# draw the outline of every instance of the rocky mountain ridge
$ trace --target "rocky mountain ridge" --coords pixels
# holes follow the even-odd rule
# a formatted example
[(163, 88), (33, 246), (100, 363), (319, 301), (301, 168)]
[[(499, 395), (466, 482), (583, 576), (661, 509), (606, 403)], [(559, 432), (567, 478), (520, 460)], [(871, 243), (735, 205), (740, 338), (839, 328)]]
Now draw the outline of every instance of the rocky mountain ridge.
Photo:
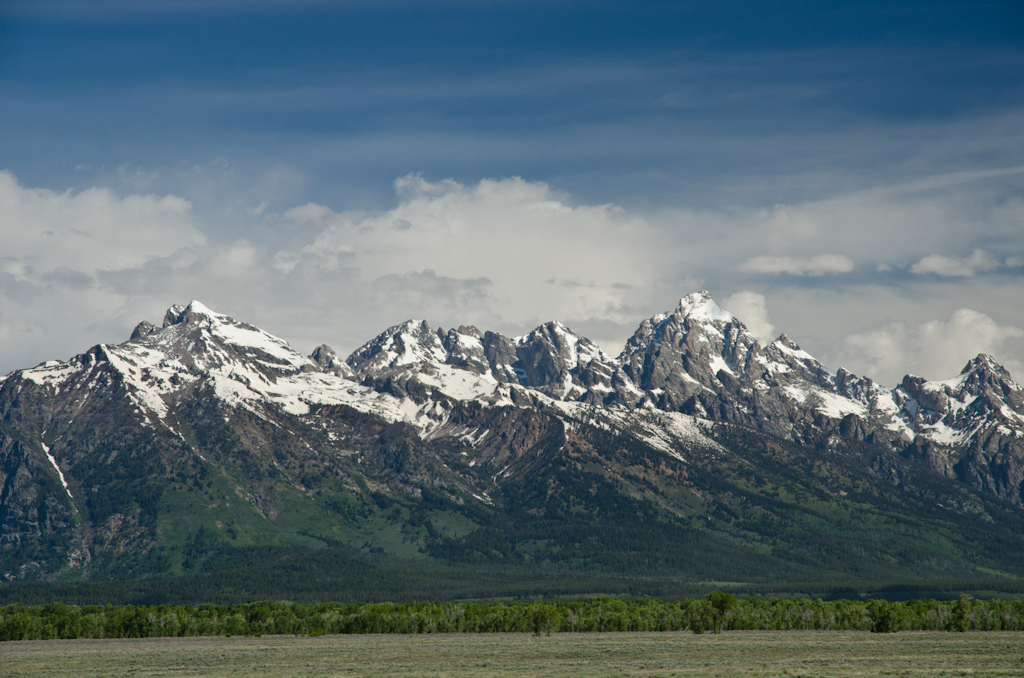
[(685, 296), (674, 311), (644, 320), (616, 359), (555, 320), (513, 339), (466, 325), (446, 332), (415, 319), (388, 329), (343, 360), (328, 346), (320, 345), (309, 358), (296, 353), (287, 343), (257, 328), (212, 311), (197, 301), (169, 308), (160, 329), (143, 320), (125, 344), (98, 347), (65, 363), (51, 362), (4, 377), (28, 380), (56, 391), (88, 385), (94, 357), (105, 359), (123, 380), (130, 397), (152, 425), (164, 423), (174, 392), (207, 382), (225, 402), (257, 412), (271, 404), (293, 414), (306, 414), (311, 406), (344, 405), (394, 421), (408, 421), (427, 433), (445, 422), (437, 410), (422, 407), (432, 393), (456, 401), (475, 400), (491, 406), (582, 403), (613, 413), (650, 409), (739, 424), (804, 444), (826, 443), (839, 437), (854, 437), (902, 454), (1001, 498), (1021, 504), (1022, 471), (1012, 460), (1024, 456), (1024, 390), (989, 356), (979, 355), (955, 378), (936, 382), (908, 375), (892, 390), (840, 368), (835, 375), (784, 335), (764, 347), (734, 315), (720, 308), (706, 291)]
[[(480, 398), (496, 404), (513, 399), (516, 385), (559, 401), (576, 401), (611, 410), (646, 408), (745, 425), (797, 443), (816, 444), (852, 437), (909, 456), (933, 469), (1020, 505), (1024, 468), (1024, 391), (990, 356), (978, 355), (955, 378), (933, 382), (908, 374), (897, 388), (889, 389), (841, 368), (834, 374), (784, 334), (764, 347), (735, 316), (720, 308), (706, 291), (685, 296), (674, 312), (644, 319), (619, 356), (613, 359), (591, 342), (556, 322), (547, 323), (526, 335), (512, 339), (470, 327), (435, 332), (422, 320), (393, 327), (352, 354), (347, 361), (356, 380), (388, 380), (389, 385), (414, 383), (459, 399)], [(472, 374), (475, 387), (465, 391), (456, 369)]]
[[(691, 484), (697, 469), (730, 457), (740, 468), (754, 462), (735, 441), (764, 450), (782, 449), (773, 440), (819, 456), (866, 449), (865, 473), (900, 488), (919, 485), (907, 462), (935, 471), (976, 492), (1021, 506), (1024, 475), (1024, 392), (992, 358), (980, 354), (953, 380), (929, 381), (909, 376), (891, 390), (841, 369), (835, 375), (784, 335), (763, 347), (738, 320), (704, 292), (684, 296), (676, 310), (644, 320), (616, 358), (556, 321), (514, 338), (465, 326), (445, 331), (415, 319), (390, 328), (343, 359), (326, 344), (304, 357), (281, 339), (194, 302), (169, 308), (161, 327), (142, 321), (125, 344), (97, 346), (65, 362), (50, 362), (0, 378), (0, 552), (8, 579), (92, 571), (117, 576), (187, 566), (182, 545), (199, 538), (184, 523), (260, 539), (309, 540), (283, 525), (308, 524), (350, 535), (389, 530), (373, 504), (440, 491), (453, 506), (508, 510), (556, 464), (603, 477), (635, 500), (649, 501), (680, 519), (705, 505), (735, 502), (733, 490), (713, 501), (714, 491)], [(435, 531), (425, 537), (419, 519), (404, 525), (389, 549), (437, 549), (446, 537)], [(541, 517), (553, 495), (528, 500)], [(159, 559), (165, 545), (177, 554), (166, 563)], [(189, 519), (172, 518), (186, 501)], [(979, 499), (957, 499), (956, 506), (977, 506)], [(749, 527), (729, 538), (749, 539)], [(389, 513), (397, 526), (406, 513)]]

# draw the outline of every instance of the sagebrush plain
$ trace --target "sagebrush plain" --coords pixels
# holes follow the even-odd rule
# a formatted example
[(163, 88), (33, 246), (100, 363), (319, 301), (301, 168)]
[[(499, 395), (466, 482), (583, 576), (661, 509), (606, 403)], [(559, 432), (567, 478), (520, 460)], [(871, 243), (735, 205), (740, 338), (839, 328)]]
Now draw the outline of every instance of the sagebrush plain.
[(725, 678), (755, 676), (858, 677), (891, 676), (1024, 676), (1024, 636), (1018, 632), (965, 633), (923, 632), (878, 635), (864, 632), (743, 631), (703, 635), (682, 632), (561, 634), (538, 637), (527, 634), (477, 634), (232, 637), (33, 641), (5, 643), (0, 649), (0, 676), (13, 678), (74, 676), (79, 677), (162, 676), (261, 677), (296, 676), (496, 677), (713, 676)]

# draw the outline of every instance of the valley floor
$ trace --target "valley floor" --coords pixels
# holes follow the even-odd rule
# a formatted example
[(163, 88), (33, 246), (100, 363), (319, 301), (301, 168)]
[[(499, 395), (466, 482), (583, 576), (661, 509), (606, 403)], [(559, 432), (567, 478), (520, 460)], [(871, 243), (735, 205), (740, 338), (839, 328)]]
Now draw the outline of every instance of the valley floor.
[(1020, 676), (1024, 671), (1024, 634), (1017, 632), (980, 632), (976, 633), (910, 632), (889, 635), (860, 632), (773, 632), (735, 631), (716, 635), (695, 635), (691, 633), (620, 633), (556, 634), (539, 638), (526, 634), (449, 634), (409, 636), (387, 635), (162, 638), (137, 640), (80, 640), (8, 642), (0, 646), (0, 677), (59, 676), (91, 677), (208, 676), (303, 676), (480, 677), (558, 676), (575, 677), (632, 676), (656, 677), (683, 676), (803, 676), (826, 677), (921, 676)]

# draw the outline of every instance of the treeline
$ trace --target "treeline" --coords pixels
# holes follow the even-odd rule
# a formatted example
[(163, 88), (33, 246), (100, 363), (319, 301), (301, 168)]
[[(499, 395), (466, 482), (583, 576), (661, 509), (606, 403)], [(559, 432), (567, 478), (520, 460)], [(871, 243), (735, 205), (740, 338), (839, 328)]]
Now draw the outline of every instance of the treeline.
[(702, 599), (627, 601), (606, 598), (570, 602), (498, 603), (320, 603), (256, 602), (236, 605), (76, 606), (59, 603), (31, 606), (16, 604), (0, 607), (0, 640), (169, 637), (292, 634), (305, 635), (379, 633), (403, 634), (524, 632), (528, 633), (636, 631), (689, 631), (700, 633), (727, 630), (856, 630), (882, 632), (921, 630), (971, 631), (1024, 630), (1024, 601), (976, 600), (964, 594), (957, 601), (915, 600), (905, 602), (760, 598), (736, 599), (727, 593), (715, 592)]

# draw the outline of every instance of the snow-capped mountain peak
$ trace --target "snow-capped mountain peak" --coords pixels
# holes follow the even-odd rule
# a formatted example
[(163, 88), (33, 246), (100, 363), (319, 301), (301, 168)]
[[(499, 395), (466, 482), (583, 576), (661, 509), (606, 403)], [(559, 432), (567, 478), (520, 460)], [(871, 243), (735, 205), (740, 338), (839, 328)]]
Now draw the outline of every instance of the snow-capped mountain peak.
[(210, 324), (224, 320), (233, 321), (230, 317), (216, 312), (206, 306), (198, 300), (193, 300), (187, 305), (176, 304), (169, 307), (164, 317), (162, 329), (181, 323), (192, 324), (206, 323)]
[(356, 350), (346, 359), (346, 363), (358, 374), (377, 375), (393, 369), (424, 364), (445, 364), (447, 357), (447, 352), (438, 335), (425, 320), (412, 319), (389, 328), (372, 340)]
[(339, 376), (349, 377), (353, 374), (352, 370), (338, 354), (331, 347), (326, 344), (321, 344), (310, 354), (309, 358), (319, 366), (325, 372), (331, 372)]
[(216, 365), (249, 363), (262, 372), (276, 376), (310, 369), (314, 365), (311, 360), (295, 351), (286, 341), (250, 324), (238, 321), (231, 317), (211, 310), (199, 301), (194, 300), (186, 306), (173, 306), (166, 312), (163, 329), (138, 337), (135, 341), (144, 347), (157, 348), (166, 353)]
[(617, 361), (588, 339), (577, 334), (558, 321), (549, 321), (527, 334), (514, 339), (519, 368), (525, 377), (522, 382), (553, 397), (560, 399), (577, 399), (593, 387), (604, 392), (610, 390), (612, 376), (618, 367)]
[(931, 381), (908, 374), (894, 391), (894, 398), (902, 404), (901, 416), (916, 433), (915, 438), (919, 445), (931, 444), (956, 447), (973, 446), (984, 448), (1005, 446), (1007, 440), (1024, 439), (1024, 390), (1011, 379), (1009, 373), (988, 355), (980, 354), (966, 364), (958, 376), (948, 380)]
[(389, 380), (389, 387), (407, 391), (410, 383), (415, 382), (457, 398), (476, 397), (482, 388), (493, 392), (500, 384), (525, 387), (559, 400), (576, 400), (593, 388), (610, 392), (611, 377), (617, 366), (615, 361), (589, 340), (576, 334), (560, 322), (550, 321), (521, 336), (511, 339), (492, 332), (482, 332), (473, 326), (461, 326), (457, 329), (433, 331), (426, 322), (415, 320), (396, 325), (355, 351), (346, 361), (358, 379)]
[(797, 379), (809, 382), (816, 386), (832, 392), (836, 392), (835, 378), (824, 365), (810, 354), (800, 348), (796, 343), (783, 333), (779, 338), (769, 344), (764, 350), (764, 365), (772, 379), (786, 381)]
[(724, 387), (724, 381), (753, 382), (751, 370), (763, 350), (757, 340), (736, 317), (719, 307), (707, 291), (684, 296), (672, 314), (659, 314), (641, 322), (633, 336), (628, 340), (619, 360), (636, 387), (651, 394), (661, 409), (683, 409), (701, 415), (703, 406), (694, 398), (700, 394), (720, 392)]
[(676, 310), (675, 314), (682, 317), (686, 317), (697, 322), (720, 322), (729, 323), (737, 320), (734, 315), (718, 306), (708, 291), (702, 291), (689, 294), (681, 298)]
[(616, 363), (615, 359), (608, 355), (588, 338), (580, 336), (558, 321), (551, 321), (539, 326), (527, 334), (512, 339), (516, 346), (527, 350), (539, 344), (544, 345), (551, 353), (550, 360), (560, 362), (568, 371), (587, 364), (592, 360), (612, 364)]
[(290, 348), (286, 342), (255, 327), (212, 311), (197, 301), (185, 306), (174, 306), (166, 313), (164, 326), (159, 330), (149, 323), (140, 323), (129, 341), (118, 345), (100, 345), (68, 361), (21, 372), (24, 378), (51, 389), (55, 393), (66, 391), (81, 392), (83, 401), (95, 393), (98, 386), (113, 390), (102, 397), (109, 399), (127, 397), (141, 415), (151, 423), (164, 422), (179, 394), (198, 387), (211, 387), (222, 399), (257, 411), (266, 403), (283, 396), (281, 385), (287, 380), (306, 371), (313, 363)]
[(963, 377), (963, 387), (975, 390), (979, 390), (987, 386), (1002, 391), (1020, 391), (1021, 387), (1013, 381), (1009, 372), (990, 355), (982, 353), (967, 363), (961, 372), (960, 377)]

